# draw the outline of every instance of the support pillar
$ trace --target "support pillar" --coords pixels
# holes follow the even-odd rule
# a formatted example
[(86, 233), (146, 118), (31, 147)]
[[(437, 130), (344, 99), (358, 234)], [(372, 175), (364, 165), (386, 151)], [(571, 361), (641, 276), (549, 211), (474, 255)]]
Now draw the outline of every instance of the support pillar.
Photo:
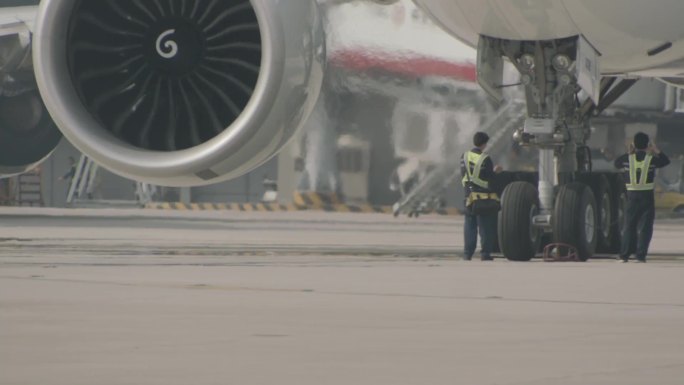
[[(305, 141), (304, 170), (297, 188), (300, 196), (308, 194), (318, 195), (326, 203), (338, 203), (341, 190), (340, 178), (337, 163), (337, 134), (334, 121), (330, 117), (327, 97), (322, 93), (320, 98), (305, 127)], [(309, 204), (307, 199), (298, 199), (295, 193), (295, 204)]]
[(181, 203), (188, 205), (192, 203), (192, 189), (189, 187), (184, 187), (179, 189), (180, 196), (179, 199)]

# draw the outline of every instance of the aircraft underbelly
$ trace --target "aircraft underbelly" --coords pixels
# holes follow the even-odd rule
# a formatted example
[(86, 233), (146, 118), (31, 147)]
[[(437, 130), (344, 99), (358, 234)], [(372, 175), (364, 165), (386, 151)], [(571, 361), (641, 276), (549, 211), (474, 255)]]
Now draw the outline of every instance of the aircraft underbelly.
[(602, 73), (624, 73), (654, 76), (684, 76), (684, 22), (680, 19), (684, 12), (684, 0), (655, 0), (651, 1), (635, 0), (538, 0), (512, 1), (508, 0), (413, 0), (439, 24), (450, 33), (474, 47), (480, 34), (512, 40), (549, 40), (582, 34), (601, 54)]

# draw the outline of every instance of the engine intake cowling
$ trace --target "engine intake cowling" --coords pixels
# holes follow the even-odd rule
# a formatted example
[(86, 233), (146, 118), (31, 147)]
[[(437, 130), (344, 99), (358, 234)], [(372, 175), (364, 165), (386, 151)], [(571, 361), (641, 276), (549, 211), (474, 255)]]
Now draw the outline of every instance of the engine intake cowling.
[(321, 88), (325, 55), (325, 38), (315, 0), (280, 1), (274, 0), (42, 0), (39, 12), (34, 49), (34, 68), (43, 99), (59, 128), (76, 147), (102, 165), (121, 175), (157, 184), (181, 186), (215, 183), (243, 174), (269, 159), (287, 142), (311, 111)]

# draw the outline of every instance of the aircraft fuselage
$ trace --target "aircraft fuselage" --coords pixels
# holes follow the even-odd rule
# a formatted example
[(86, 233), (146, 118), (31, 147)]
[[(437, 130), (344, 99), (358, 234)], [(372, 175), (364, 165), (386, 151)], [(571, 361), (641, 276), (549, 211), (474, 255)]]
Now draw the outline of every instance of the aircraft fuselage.
[(684, 3), (680, 0), (657, 0), (653, 1), (627, 0), (617, 2), (613, 0), (529, 0), (525, 1), (479, 0), (414, 0), (445, 29), (458, 38), (472, 46), (476, 46), (480, 35), (511, 40), (551, 40), (581, 35), (601, 54), (601, 69), (603, 74), (627, 74), (660, 77), (684, 77), (684, 25), (681, 21), (681, 16), (684, 12)]

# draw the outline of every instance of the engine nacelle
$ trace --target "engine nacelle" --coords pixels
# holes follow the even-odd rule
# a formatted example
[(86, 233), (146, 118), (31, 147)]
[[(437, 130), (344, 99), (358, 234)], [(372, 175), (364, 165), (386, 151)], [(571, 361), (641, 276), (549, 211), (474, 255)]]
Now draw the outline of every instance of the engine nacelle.
[(63, 136), (54, 124), (43, 103), (37, 90), (33, 90), (10, 96), (6, 95), (0, 95), (0, 177), (6, 177), (23, 173), (36, 167), (50, 155)]
[(182, 186), (216, 183), (244, 174), (271, 158), (294, 134), (311, 112), (321, 88), (325, 59), (325, 38), (316, 0), (283, 1), (279, 0), (42, 0), (37, 18), (34, 48), (34, 65), (41, 94), (55, 122), (69, 140), (84, 153), (113, 172), (135, 179), (161, 185)]

